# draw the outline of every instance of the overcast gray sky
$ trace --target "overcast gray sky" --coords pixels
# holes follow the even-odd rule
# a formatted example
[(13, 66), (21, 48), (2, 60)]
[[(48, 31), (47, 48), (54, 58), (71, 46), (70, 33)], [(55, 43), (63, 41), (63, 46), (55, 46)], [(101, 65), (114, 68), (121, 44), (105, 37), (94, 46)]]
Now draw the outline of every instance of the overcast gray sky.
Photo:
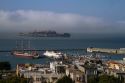
[(15, 0), (1, 0), (0, 3), (0, 32), (8, 32), (19, 31), (17, 32), (25, 31), (44, 30), (55, 30), (61, 32), (66, 32), (85, 33), (124, 33), (125, 31), (125, 11), (123, 11), (125, 7), (125, 5), (123, 4), (125, 1), (123, 0), (100, 0), (74, 0), (51, 0), (53, 1), (45, 0), (19, 0), (21, 1)]

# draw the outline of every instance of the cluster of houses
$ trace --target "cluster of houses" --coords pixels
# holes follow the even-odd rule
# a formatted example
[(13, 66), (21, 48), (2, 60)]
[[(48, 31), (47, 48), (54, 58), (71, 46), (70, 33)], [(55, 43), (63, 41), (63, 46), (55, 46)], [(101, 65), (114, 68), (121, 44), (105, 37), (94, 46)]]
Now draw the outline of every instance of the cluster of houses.
[(112, 75), (119, 78), (125, 78), (125, 60), (121, 60), (119, 61), (108, 61), (105, 63), (107, 67), (105, 70), (105, 71), (108, 75)]
[(82, 57), (73, 58), (73, 60), (69, 60), (72, 62), (62, 61), (56, 61), (50, 62), (50, 64), (43, 65), (41, 64), (18, 64), (16, 70), (16, 75), (20, 77), (28, 78), (33, 83), (56, 83), (58, 79), (62, 78), (64, 76), (68, 76), (76, 83), (87, 83), (87, 81), (88, 77), (93, 76), (98, 76), (103, 74), (114, 75), (115, 77), (124, 78), (125, 78), (125, 60), (119, 61), (103, 61), (97, 58), (84, 57), (80, 56)]

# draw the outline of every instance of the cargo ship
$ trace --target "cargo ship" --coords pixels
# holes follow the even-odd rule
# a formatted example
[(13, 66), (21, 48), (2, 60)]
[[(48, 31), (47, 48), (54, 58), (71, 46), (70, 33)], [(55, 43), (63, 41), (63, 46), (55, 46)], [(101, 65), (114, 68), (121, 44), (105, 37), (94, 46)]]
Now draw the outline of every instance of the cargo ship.
[(23, 36), (32, 37), (68, 37), (72, 36), (68, 33), (58, 33), (55, 31), (50, 30), (48, 31), (37, 31), (26, 33), (19, 33), (19, 36)]

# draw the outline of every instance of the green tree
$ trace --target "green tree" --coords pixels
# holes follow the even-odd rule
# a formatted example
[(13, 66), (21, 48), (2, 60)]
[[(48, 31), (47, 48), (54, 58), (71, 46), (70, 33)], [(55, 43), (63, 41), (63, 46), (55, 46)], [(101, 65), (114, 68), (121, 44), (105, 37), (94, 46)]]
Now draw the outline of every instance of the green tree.
[(11, 66), (9, 62), (0, 62), (0, 70), (10, 70), (11, 68)]
[(106, 75), (102, 75), (97, 78), (93, 77), (89, 77), (88, 79), (88, 83), (123, 83), (120, 79), (113, 76)]
[(55, 83), (73, 83), (72, 79), (70, 77), (66, 76), (62, 77), (61, 79), (57, 80), (57, 82)]
[(95, 78), (95, 76), (91, 76), (89, 77), (88, 78), (88, 83), (98, 83), (98, 78)]
[(103, 75), (99, 77), (99, 83), (121, 83), (121, 81), (117, 78), (113, 76)]
[(1, 78), (0, 83), (27, 83), (28, 80), (24, 78), (16, 77), (11, 77), (6, 79), (2, 79)]

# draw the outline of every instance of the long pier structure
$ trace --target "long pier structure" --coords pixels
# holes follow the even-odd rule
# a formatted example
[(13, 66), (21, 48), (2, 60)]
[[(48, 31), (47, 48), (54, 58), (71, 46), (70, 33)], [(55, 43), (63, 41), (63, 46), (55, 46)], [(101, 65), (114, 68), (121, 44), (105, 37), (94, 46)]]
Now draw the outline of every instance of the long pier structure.
[(116, 54), (125, 54), (125, 48), (114, 49), (106, 48), (97, 48), (89, 47), (91, 48), (87, 48), (87, 52), (91, 52), (92, 53), (94, 52), (99, 53), (97, 52), (103, 53)]

